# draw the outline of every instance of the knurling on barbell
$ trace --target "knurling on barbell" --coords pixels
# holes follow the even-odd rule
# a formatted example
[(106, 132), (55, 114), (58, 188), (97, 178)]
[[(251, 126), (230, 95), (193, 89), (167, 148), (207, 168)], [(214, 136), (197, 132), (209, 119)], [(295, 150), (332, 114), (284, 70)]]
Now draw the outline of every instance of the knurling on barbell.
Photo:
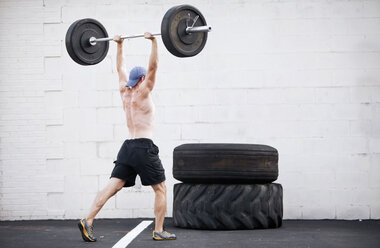
[[(208, 27), (204, 17), (198, 9), (189, 5), (179, 5), (169, 9), (164, 16), (161, 25), (161, 34), (163, 42), (169, 52), (178, 57), (189, 57), (194, 56), (201, 52), (205, 45), (207, 40), (207, 32), (211, 31), (211, 27)], [(101, 23), (94, 19), (87, 18), (78, 20), (71, 24), (66, 34), (65, 44), (69, 55), (74, 61), (81, 65), (93, 65), (102, 61), (108, 53), (109, 45), (109, 41), (113, 39), (108, 36), (107, 31)], [(142, 37), (145, 35), (136, 35), (134, 36), (122, 36), (123, 39)]]

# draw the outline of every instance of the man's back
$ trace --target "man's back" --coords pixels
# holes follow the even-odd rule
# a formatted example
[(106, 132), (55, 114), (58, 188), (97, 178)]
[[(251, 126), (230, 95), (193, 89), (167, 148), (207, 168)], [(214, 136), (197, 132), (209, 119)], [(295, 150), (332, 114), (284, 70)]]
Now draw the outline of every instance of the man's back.
[(152, 139), (154, 116), (154, 105), (150, 93), (153, 89), (155, 82), (157, 68), (158, 64), (157, 41), (150, 33), (145, 33), (145, 38), (152, 41), (152, 50), (147, 71), (142, 67), (137, 66), (132, 69), (130, 75), (129, 80), (127, 80), (127, 75), (125, 69), (122, 41), (118, 35), (113, 39), (118, 43), (117, 58), (117, 69), (119, 77), (119, 89), (123, 104), (123, 107), (126, 113), (127, 124), (129, 131), (130, 139), (145, 138)]
[(127, 125), (129, 130), (130, 136), (131, 139), (140, 138), (152, 138), (154, 118), (155, 107), (152, 100), (151, 95), (144, 85), (140, 85), (138, 88), (126, 89), (122, 95), (123, 107), (126, 114)]

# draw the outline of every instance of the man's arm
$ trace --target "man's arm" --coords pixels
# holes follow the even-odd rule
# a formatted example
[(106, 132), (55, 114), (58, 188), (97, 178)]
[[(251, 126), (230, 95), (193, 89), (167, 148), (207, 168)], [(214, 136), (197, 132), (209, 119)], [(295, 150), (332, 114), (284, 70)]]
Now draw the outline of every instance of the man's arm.
[(114, 40), (117, 44), (117, 70), (119, 78), (119, 88), (121, 96), (125, 91), (126, 89), (127, 80), (128, 82), (127, 75), (125, 68), (125, 63), (123, 53), (123, 41), (124, 40), (120, 39), (120, 35), (114, 37)]
[(158, 59), (157, 42), (156, 38), (150, 33), (146, 32), (144, 35), (144, 36), (146, 39), (150, 39), (152, 42), (152, 48), (150, 57), (149, 62), (148, 68), (145, 80), (145, 83), (148, 89), (151, 91), (153, 90), (156, 78), (156, 73), (158, 66)]

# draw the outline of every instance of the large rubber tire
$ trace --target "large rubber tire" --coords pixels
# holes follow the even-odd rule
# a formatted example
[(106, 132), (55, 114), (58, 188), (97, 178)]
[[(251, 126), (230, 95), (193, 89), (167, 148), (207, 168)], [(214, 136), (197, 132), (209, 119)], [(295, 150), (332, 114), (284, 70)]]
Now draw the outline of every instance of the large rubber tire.
[(185, 183), (212, 183), (231, 184), (235, 183), (240, 184), (270, 183), (278, 179), (278, 151), (272, 147), (264, 145), (242, 144), (184, 144), (175, 148), (173, 154), (173, 175), (176, 179)]
[(232, 185), (214, 184), (174, 184), (174, 191), (173, 216), (175, 226), (184, 228), (217, 230), (224, 229), (228, 230), (245, 229), (276, 228), (282, 226), (283, 208), (283, 193), (281, 184)]

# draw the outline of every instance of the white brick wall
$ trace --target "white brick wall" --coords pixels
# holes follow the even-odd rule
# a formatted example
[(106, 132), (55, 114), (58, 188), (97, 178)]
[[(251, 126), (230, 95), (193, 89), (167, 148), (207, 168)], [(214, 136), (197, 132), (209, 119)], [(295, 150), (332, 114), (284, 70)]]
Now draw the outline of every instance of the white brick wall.
[[(168, 216), (172, 213), (172, 185), (177, 182), (172, 176), (172, 150), (177, 145), (190, 142), (223, 142), (268, 144), (278, 148), (280, 155), (280, 176), (278, 182), (284, 186), (284, 219), (380, 219), (380, 0), (315, 0), (205, 1), (195, 0), (190, 3), (199, 8), (213, 28), (204, 51), (196, 57), (185, 59), (176, 58), (168, 53), (159, 38), (160, 65), (153, 97), (157, 108), (155, 141), (160, 147), (162, 161), (166, 170), (169, 193)], [(159, 31), (162, 17), (167, 9), (182, 2), (176, 0), (166, 1), (138, 0), (132, 1), (110, 0), (85, 1), (65, 0), (9, 0), (0, 2), (0, 30), (3, 34), (0, 38), (0, 220), (33, 219), (70, 219), (84, 216), (97, 192), (106, 185), (119, 147), (128, 134), (119, 94), (115, 64), (115, 45), (111, 44), (109, 53), (100, 65), (85, 67), (76, 64), (68, 57), (64, 42), (66, 30), (72, 22), (80, 18), (92, 17), (102, 22), (107, 28), (109, 34), (153, 32)], [(126, 189), (107, 203), (98, 217), (153, 217), (153, 194), (150, 188), (142, 186), (138, 179), (134, 188)], [(126, 42), (126, 62), (128, 69), (137, 64), (147, 65), (150, 43), (140, 39)], [(83, 191), (85, 185), (92, 185)]]

